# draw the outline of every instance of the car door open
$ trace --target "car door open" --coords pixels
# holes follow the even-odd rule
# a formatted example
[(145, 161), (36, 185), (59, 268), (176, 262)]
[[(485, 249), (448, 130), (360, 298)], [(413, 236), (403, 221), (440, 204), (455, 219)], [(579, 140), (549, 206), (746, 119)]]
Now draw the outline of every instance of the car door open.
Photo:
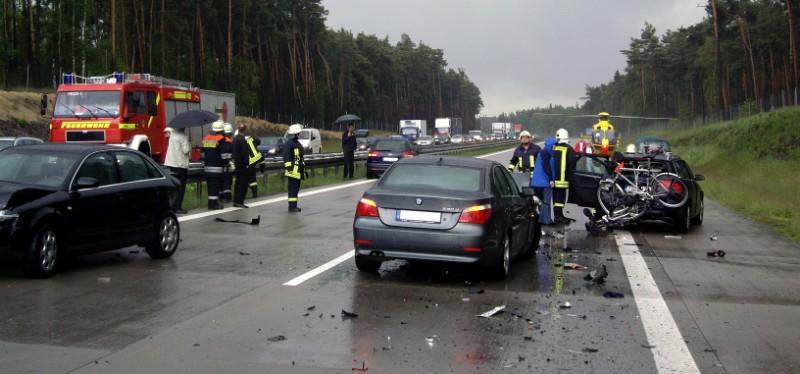
[(585, 207), (597, 207), (597, 190), (600, 180), (608, 175), (605, 165), (602, 158), (598, 156), (584, 155), (579, 155), (577, 160), (575, 169), (570, 176), (569, 202)]

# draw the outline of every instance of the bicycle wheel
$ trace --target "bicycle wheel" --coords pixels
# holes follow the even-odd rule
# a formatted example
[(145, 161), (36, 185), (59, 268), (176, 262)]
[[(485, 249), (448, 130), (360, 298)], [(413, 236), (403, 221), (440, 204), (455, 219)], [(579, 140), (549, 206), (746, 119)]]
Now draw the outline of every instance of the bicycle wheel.
[(652, 178), (651, 189), (653, 195), (659, 203), (668, 208), (678, 208), (683, 206), (688, 201), (689, 195), (689, 190), (687, 186), (678, 175), (670, 173), (662, 173)]
[(612, 179), (608, 179), (600, 182), (597, 192), (598, 202), (600, 206), (606, 214), (609, 221), (623, 224), (634, 221), (643, 215), (647, 209), (647, 203), (635, 196), (625, 193), (622, 187)]

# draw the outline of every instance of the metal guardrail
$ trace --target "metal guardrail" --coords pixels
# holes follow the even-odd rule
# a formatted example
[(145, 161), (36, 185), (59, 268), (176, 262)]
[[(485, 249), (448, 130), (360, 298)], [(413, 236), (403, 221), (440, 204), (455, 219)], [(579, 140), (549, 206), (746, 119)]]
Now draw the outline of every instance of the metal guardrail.
[[(479, 149), (506, 145), (511, 146), (517, 144), (517, 140), (504, 140), (498, 141), (474, 143), (437, 145), (417, 147), (417, 154), (440, 154), (444, 155), (467, 150)], [(336, 153), (311, 154), (304, 157), (307, 169), (323, 168), (344, 165), (344, 157), (342, 152)], [(268, 175), (273, 174), (281, 175), (284, 169), (282, 157), (268, 157), (259, 166), (259, 170), (266, 185)], [(189, 165), (188, 182), (196, 184), (196, 193), (199, 198), (202, 195), (203, 169), (203, 164), (199, 162), (194, 162)], [(355, 152), (355, 163), (365, 162), (368, 156), (368, 152), (364, 151)], [(324, 173), (327, 174), (327, 168)]]

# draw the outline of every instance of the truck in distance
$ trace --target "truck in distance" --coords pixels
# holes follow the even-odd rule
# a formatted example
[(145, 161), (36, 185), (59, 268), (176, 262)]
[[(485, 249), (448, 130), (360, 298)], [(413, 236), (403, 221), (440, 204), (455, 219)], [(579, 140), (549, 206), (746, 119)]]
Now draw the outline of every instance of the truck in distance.
[(399, 127), (399, 133), (408, 140), (412, 142), (419, 138), (421, 136), (427, 134), (427, 120), (401, 120)]
[(463, 126), (461, 118), (437, 118), (435, 121), (435, 127), (434, 136), (436, 140), (436, 144), (449, 144), (452, 136), (462, 134)]

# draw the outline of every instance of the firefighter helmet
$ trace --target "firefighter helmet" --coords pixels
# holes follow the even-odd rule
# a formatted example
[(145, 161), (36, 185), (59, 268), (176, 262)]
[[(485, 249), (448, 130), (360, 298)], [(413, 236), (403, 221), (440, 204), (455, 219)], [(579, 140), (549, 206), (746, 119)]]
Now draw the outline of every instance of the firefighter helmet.
[(523, 137), (527, 137), (531, 139), (533, 139), (533, 138), (530, 132), (526, 130), (525, 130), (521, 132), (519, 136), (520, 140)]
[(220, 133), (224, 132), (224, 122), (220, 120), (216, 120), (218, 121), (213, 122), (211, 127), (211, 131), (213, 132)]
[(229, 123), (224, 123), (223, 128), (224, 126), (224, 133), (228, 135), (230, 135), (234, 133), (234, 131), (233, 126)]
[(291, 135), (295, 135), (299, 134), (302, 130), (302, 125), (298, 124), (294, 124), (290, 126), (287, 132), (287, 134)]
[(568, 142), (569, 138), (569, 135), (567, 130), (562, 128), (556, 131), (556, 138), (559, 143), (564, 143)]
[(626, 153), (636, 153), (636, 145), (634, 144), (628, 144), (626, 148)]

